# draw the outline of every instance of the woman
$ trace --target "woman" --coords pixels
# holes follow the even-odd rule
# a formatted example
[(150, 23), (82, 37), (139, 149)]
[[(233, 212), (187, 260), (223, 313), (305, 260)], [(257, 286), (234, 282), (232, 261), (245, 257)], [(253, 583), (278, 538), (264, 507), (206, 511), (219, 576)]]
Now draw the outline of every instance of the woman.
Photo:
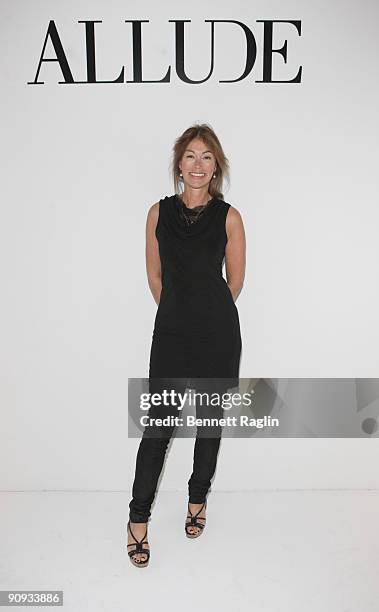
[[(174, 388), (180, 390), (198, 388), (205, 379), (223, 381), (225, 390), (238, 384), (240, 356), (242, 347), (238, 311), (234, 303), (242, 288), (245, 271), (245, 235), (240, 213), (223, 199), (222, 185), (228, 171), (228, 163), (218, 138), (210, 126), (203, 124), (190, 127), (174, 142), (173, 169), (175, 195), (164, 198), (149, 208), (146, 226), (146, 262), (149, 286), (158, 306), (155, 321), (150, 356), (149, 375), (150, 389)], [(128, 526), (128, 553), (133, 564), (139, 567), (147, 567), (150, 555), (147, 537), (147, 525), (167, 447), (174, 427), (157, 428), (156, 437), (145, 430), (138, 450)], [(221, 434), (211, 437), (203, 437), (198, 427), (194, 450), (193, 474), (188, 482), (189, 500), (185, 530), (188, 537), (199, 537), (205, 526), (206, 498), (215, 469)], [(227, 283), (222, 275), (222, 264), (225, 256)]]

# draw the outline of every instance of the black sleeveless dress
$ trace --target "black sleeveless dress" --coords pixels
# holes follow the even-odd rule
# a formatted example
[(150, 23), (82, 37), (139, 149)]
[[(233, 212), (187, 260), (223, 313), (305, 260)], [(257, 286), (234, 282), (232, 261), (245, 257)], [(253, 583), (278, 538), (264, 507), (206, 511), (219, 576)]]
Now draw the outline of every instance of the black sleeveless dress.
[(194, 210), (188, 208), (177, 194), (160, 199), (156, 236), (158, 240), (162, 275), (162, 290), (154, 324), (149, 367), (149, 378), (183, 378), (189, 388), (200, 388), (200, 385), (191, 386), (191, 382), (209, 378), (223, 379), (225, 389), (238, 385), (240, 357), (242, 345), (238, 312), (228, 285), (222, 274), (222, 268), (227, 238), (225, 223), (230, 204), (214, 197), (204, 206), (195, 222), (191, 223), (190, 213)]

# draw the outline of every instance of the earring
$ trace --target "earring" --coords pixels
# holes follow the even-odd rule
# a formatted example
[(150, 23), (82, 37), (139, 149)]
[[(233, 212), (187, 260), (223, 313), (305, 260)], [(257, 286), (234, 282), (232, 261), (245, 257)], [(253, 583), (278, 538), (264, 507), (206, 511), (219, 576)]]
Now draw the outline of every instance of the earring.
[(182, 179), (183, 176), (181, 171), (179, 175)]

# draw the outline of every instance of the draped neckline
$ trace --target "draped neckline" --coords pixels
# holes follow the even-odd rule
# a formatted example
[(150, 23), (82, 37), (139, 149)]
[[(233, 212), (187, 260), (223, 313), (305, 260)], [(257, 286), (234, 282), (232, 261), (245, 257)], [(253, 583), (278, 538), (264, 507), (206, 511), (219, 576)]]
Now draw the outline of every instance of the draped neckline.
[(224, 201), (217, 197), (212, 197), (207, 203), (196, 221), (191, 223), (185, 217), (184, 203), (178, 194), (175, 193), (170, 196), (166, 196), (168, 206), (167, 210), (169, 214), (165, 215), (165, 221), (170, 230), (175, 237), (186, 242), (189, 240), (207, 237), (212, 228), (217, 226), (218, 213), (223, 209)]
[[(174, 194), (174, 202), (175, 204), (183, 225), (187, 225), (187, 229), (190, 230), (201, 223), (203, 218), (207, 216), (208, 210), (213, 207), (214, 204), (217, 200), (217, 198), (213, 196), (206, 204), (201, 205), (191, 208), (186, 206), (184, 202), (178, 194)], [(199, 213), (198, 217), (193, 223), (189, 223), (182, 217), (188, 215), (188, 217), (195, 216)]]
[(207, 203), (199, 205), (196, 206), (191, 208), (187, 206), (181, 197), (177, 194), (175, 194), (175, 198), (179, 204), (181, 204), (185, 210), (190, 211), (192, 211), (201, 208), (207, 208), (212, 202), (212, 201), (216, 199), (215, 197), (211, 197), (207, 202)]

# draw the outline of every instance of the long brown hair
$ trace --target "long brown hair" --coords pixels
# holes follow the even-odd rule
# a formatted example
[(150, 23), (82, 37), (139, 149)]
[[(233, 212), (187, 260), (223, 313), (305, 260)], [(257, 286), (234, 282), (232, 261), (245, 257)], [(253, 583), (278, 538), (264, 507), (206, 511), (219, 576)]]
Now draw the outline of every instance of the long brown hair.
[(209, 192), (211, 196), (224, 200), (223, 190), (223, 181), (226, 180), (229, 186), (230, 181), (229, 176), (229, 164), (219, 140), (211, 126), (208, 124), (195, 124), (185, 130), (176, 140), (173, 149), (173, 156), (171, 164), (171, 170), (176, 194), (180, 195), (184, 192), (181, 188), (182, 181), (180, 177), (179, 161), (181, 160), (188, 145), (194, 138), (200, 138), (214, 155), (216, 160), (216, 169), (214, 173), (216, 177), (211, 179), (209, 186)]

